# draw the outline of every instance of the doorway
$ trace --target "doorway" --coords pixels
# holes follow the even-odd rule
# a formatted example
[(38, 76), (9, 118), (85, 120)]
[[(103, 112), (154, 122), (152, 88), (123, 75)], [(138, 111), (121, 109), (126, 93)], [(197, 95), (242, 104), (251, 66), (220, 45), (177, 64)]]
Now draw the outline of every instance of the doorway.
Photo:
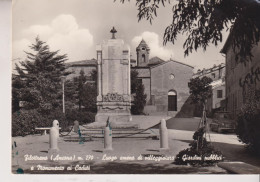
[(168, 111), (177, 111), (177, 95), (176, 91), (172, 90), (171, 89), (168, 93)]

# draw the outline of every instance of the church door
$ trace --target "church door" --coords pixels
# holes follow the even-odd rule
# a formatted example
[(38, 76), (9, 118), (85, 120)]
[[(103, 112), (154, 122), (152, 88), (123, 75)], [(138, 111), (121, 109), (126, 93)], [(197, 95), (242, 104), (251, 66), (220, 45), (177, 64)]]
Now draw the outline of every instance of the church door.
[(168, 111), (177, 111), (177, 95), (175, 91), (169, 91), (168, 96)]

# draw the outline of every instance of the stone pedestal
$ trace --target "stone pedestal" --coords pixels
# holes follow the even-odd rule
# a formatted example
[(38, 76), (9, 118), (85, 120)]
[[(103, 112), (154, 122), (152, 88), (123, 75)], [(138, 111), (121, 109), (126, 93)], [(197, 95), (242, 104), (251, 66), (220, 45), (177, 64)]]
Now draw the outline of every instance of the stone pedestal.
[(126, 123), (130, 121), (131, 116), (130, 112), (131, 104), (130, 74), (130, 51), (129, 47), (125, 45), (123, 40), (119, 39), (109, 39), (109, 40), (102, 43), (103, 44), (97, 46), (98, 78), (98, 85), (97, 108), (98, 112), (95, 118), (95, 122), (106, 123), (108, 116), (110, 122), (114, 124), (119, 123)]
[(58, 145), (59, 133), (59, 122), (56, 120), (54, 120), (53, 123), (53, 125), (50, 130), (49, 139), (49, 148), (48, 153), (55, 153), (59, 151)]
[(159, 151), (163, 152), (164, 151), (169, 151), (168, 136), (168, 131), (166, 126), (166, 122), (165, 119), (163, 119), (161, 120), (160, 131), (160, 147)]
[(112, 131), (108, 125), (106, 128), (105, 126), (104, 135), (104, 150), (105, 152), (110, 151), (112, 151), (113, 150), (112, 145)]

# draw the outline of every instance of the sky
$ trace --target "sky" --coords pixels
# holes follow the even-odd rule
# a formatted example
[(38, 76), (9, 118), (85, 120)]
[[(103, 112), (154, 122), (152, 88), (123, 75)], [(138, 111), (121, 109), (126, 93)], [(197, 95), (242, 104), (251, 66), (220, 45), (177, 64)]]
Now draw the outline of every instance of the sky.
[(224, 63), (225, 57), (220, 53), (229, 32), (223, 32), (223, 42), (216, 47), (214, 45), (210, 45), (205, 52), (201, 49), (191, 54), (187, 57), (184, 57), (183, 43), (186, 37), (179, 35), (175, 44), (169, 43), (163, 47), (163, 36), (165, 28), (171, 23), (172, 17), (172, 7), (176, 0), (170, 0), (170, 4), (160, 7), (156, 17), (151, 25), (147, 20), (138, 21), (137, 15), (138, 13), (134, 0), (127, 1), (123, 4), (118, 0), (115, 3), (114, 0), (13, 0), (12, 11), (12, 64), (25, 60), (26, 55), (23, 51), (30, 51), (29, 45), (33, 43), (38, 35), (41, 40), (47, 43), (52, 51), (60, 50), (60, 54), (68, 54), (68, 62), (70, 62), (96, 58), (96, 45), (101, 44), (103, 41), (111, 38), (110, 30), (114, 26), (117, 30), (116, 37), (124, 40), (130, 47), (132, 59), (136, 59), (136, 49), (142, 38), (145, 40), (150, 48), (150, 58), (157, 56), (164, 60), (172, 59), (189, 65), (194, 66), (194, 72), (198, 69), (209, 68), (216, 64)]

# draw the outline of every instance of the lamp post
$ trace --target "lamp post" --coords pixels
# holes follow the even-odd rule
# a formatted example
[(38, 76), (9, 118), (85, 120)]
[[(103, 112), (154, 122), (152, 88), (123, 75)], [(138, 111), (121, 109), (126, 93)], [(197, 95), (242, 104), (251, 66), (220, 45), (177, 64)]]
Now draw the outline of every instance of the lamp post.
[(64, 88), (66, 77), (67, 76), (61, 76), (62, 85), (63, 99), (63, 112), (65, 115), (65, 97)]

